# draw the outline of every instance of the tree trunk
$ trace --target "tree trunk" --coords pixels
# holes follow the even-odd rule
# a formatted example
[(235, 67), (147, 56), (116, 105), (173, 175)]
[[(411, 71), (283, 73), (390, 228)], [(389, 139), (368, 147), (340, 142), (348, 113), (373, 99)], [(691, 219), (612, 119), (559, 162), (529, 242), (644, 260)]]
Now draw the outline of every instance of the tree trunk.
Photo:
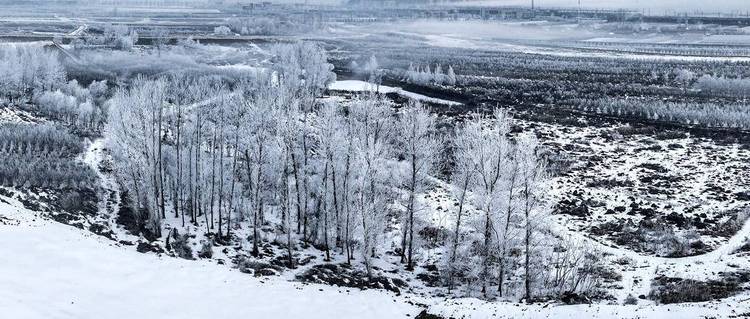
[(528, 303), (531, 298), (531, 290), (530, 283), (531, 285), (530, 262), (530, 248), (531, 234), (530, 211), (530, 198), (529, 194), (528, 181), (527, 181), (524, 187), (525, 210), (524, 210), (526, 221), (524, 244), (525, 244), (525, 261), (524, 265), (525, 273), (524, 280), (525, 294), (525, 298)]
[(210, 228), (214, 230), (214, 214), (215, 192), (216, 158), (216, 144), (217, 132), (214, 126), (214, 133), (211, 146), (212, 156), (211, 182), (211, 191), (209, 213), (210, 211)]
[(407, 265), (407, 270), (414, 270), (413, 257), (413, 248), (414, 226), (415, 195), (416, 189), (417, 172), (416, 165), (416, 154), (412, 152), (411, 171), (411, 183), (410, 188), (409, 209), (409, 249)]
[[(163, 113), (163, 109), (160, 104), (159, 108), (158, 129), (158, 166), (159, 166), (158, 170), (159, 174), (158, 174), (160, 189), (159, 195), (160, 199), (160, 203), (159, 208), (161, 213), (161, 217), (165, 219), (165, 207), (164, 184), (164, 178), (163, 157), (162, 146), (163, 142), (161, 137), (162, 131)], [(161, 103), (161, 100), (156, 102)]]
[(326, 262), (330, 261), (330, 252), (328, 234), (329, 225), (328, 224), (328, 210), (326, 198), (327, 193), (328, 189), (328, 168), (329, 166), (327, 161), (324, 171), (323, 178), (324, 184), (323, 189), (323, 193), (321, 197), (321, 201), (323, 202), (324, 228), (324, 244), (326, 255)]
[(292, 160), (293, 169), (293, 173), (295, 181), (295, 190), (297, 202), (296, 206), (297, 214), (297, 234), (300, 234), (302, 230), (302, 207), (300, 187), (300, 182), (298, 165), (295, 154), (292, 152), (291, 156)]
[(283, 181), (282, 185), (283, 189), (282, 192), (284, 204), (283, 205), (283, 209), (285, 212), (285, 229), (287, 236), (288, 268), (294, 268), (294, 263), (293, 258), (291, 236), (291, 223), (289, 209), (289, 191), (288, 182), (289, 178), (288, 159), (286, 159), (284, 163)]
[(235, 131), (235, 136), (233, 157), (232, 170), (230, 173), (231, 178), (232, 178), (231, 182), (230, 191), (229, 208), (227, 214), (227, 227), (226, 236), (229, 238), (231, 235), (231, 214), (234, 204), (233, 206), (234, 201), (235, 181), (236, 180), (235, 175), (237, 162), (239, 138), (239, 127), (237, 127)]
[(516, 176), (515, 165), (512, 173), (508, 195), (508, 208), (506, 212), (506, 217), (505, 221), (500, 259), (499, 279), (498, 286), (498, 292), (500, 297), (504, 296), (503, 295), (503, 289), (506, 264), (507, 247), (509, 228), (511, 220), (513, 198), (515, 186)]
[(224, 207), (224, 182), (225, 178), (224, 173), (224, 152), (225, 148), (224, 123), (224, 114), (222, 110), (221, 114), (220, 137), (219, 143), (220, 147), (219, 152), (219, 179), (218, 202), (218, 238), (221, 239), (223, 238), (222, 233), (223, 232), (222, 227), (223, 224), (222, 211)]
[(461, 195), (459, 201), (459, 208), (457, 214), (457, 218), (454, 233), (454, 239), (449, 265), (451, 269), (449, 273), (449, 291), (453, 289), (455, 270), (453, 269), (457, 256), (457, 252), (459, 240), (461, 220), (463, 208), (470, 179), (470, 175), (467, 175), (464, 180)]

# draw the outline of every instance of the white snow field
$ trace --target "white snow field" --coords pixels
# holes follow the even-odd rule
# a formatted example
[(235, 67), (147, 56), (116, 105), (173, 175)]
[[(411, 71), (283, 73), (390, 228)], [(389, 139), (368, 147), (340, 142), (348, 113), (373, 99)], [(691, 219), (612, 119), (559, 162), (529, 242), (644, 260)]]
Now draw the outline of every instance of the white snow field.
[(17, 319), (88, 318), (275, 318), (404, 318), (409, 314), (412, 318), (421, 310), (388, 293), (372, 290), (364, 291), (326, 286), (308, 285), (277, 280), (264, 281), (228, 268), (202, 261), (192, 261), (138, 253), (134, 250), (116, 246), (114, 242), (72, 227), (35, 217), (34, 213), (7, 203), (0, 203), (0, 253), (3, 257), (0, 267), (0, 317)]
[(3, 257), (0, 267), (0, 312), (5, 318), (24, 319), (74, 318), (79, 319), (98, 318), (279, 318), (414, 318), (422, 309), (414, 304), (428, 305), (430, 313), (459, 318), (723, 318), (750, 312), (750, 297), (746, 294), (716, 302), (655, 306), (587, 305), (563, 306), (484, 301), (472, 298), (452, 299), (429, 298), (406, 295), (399, 296), (379, 290), (361, 290), (318, 285), (307, 285), (285, 281), (281, 278), (260, 279), (205, 261), (192, 261), (139, 253), (108, 240), (79, 229), (43, 219), (11, 199), (4, 198), (0, 205), (0, 253)]

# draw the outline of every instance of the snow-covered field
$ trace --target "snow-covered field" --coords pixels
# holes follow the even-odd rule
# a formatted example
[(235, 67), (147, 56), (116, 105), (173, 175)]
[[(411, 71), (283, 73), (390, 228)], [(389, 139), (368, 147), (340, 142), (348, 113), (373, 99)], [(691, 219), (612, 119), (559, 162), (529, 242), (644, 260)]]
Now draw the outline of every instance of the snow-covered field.
[[(738, 63), (750, 61), (750, 57), (743, 55), (739, 56), (701, 53), (683, 54), (673, 50), (666, 50), (658, 52), (648, 52), (641, 49), (641, 45), (687, 44), (692, 43), (701, 44), (705, 43), (742, 46), (747, 44), (747, 37), (743, 35), (717, 36), (698, 33), (680, 33), (670, 34), (660, 33), (654, 30), (637, 34), (608, 32), (612, 25), (589, 25), (569, 22), (541, 21), (454, 21), (425, 20), (395, 24), (349, 25), (339, 26), (331, 31), (333, 36), (355, 39), (370, 36), (378, 36), (393, 37), (393, 41), (398, 41), (401, 36), (428, 46), (486, 51), (509, 52), (570, 58), (591, 58), (666, 61), (671, 62), (725, 62)], [(599, 47), (592, 51), (586, 43), (630, 43), (630, 47), (619, 48)], [(656, 30), (658, 26), (650, 26)]]
[(382, 291), (370, 290), (366, 291), (318, 285), (308, 285), (277, 280), (262, 280), (206, 261), (192, 261), (139, 253), (99, 236), (68, 226), (45, 220), (29, 211), (7, 203), (0, 203), (0, 240), (3, 244), (0, 266), (0, 307), (3, 317), (19, 319), (44, 318), (234, 318), (242, 317), (261, 318), (403, 318), (409, 315), (413, 316), (420, 311), (418, 307), (406, 303), (405, 299)]

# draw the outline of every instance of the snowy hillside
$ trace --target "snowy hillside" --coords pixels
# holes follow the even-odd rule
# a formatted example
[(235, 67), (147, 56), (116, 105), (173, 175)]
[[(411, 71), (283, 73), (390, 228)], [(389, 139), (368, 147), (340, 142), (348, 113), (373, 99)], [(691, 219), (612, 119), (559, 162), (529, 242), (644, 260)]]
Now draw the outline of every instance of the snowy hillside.
[(279, 278), (259, 279), (211, 262), (184, 260), (139, 253), (87, 232), (41, 218), (10, 201), (0, 204), (0, 241), (4, 243), (2, 253), (7, 257), (0, 265), (0, 309), (14, 318), (25, 319), (68, 318), (72, 319), (105, 318), (233, 318), (250, 315), (254, 318), (413, 318), (426, 307), (430, 313), (463, 318), (686, 318), (739, 315), (750, 310), (750, 294), (718, 302), (663, 306), (621, 306), (593, 305), (567, 306), (500, 304), (471, 298), (451, 300), (405, 295), (399, 296), (380, 290), (365, 290), (288, 282)]
[(350, 289), (288, 282), (278, 279), (265, 280), (255, 278), (212, 262), (184, 260), (139, 253), (96, 235), (38, 217), (33, 212), (5, 203), (0, 203), (0, 240), (3, 244), (2, 254), (6, 256), (0, 266), (0, 309), (3, 315), (18, 319), (71, 318), (233, 318), (250, 315), (254, 318), (401, 318), (421, 312), (419, 307), (409, 304), (406, 299), (382, 291)]

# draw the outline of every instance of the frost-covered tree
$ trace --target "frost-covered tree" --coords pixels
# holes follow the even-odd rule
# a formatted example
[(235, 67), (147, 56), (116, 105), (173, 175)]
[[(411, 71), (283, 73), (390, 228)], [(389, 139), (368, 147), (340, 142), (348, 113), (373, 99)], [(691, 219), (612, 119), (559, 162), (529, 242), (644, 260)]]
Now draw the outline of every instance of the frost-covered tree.
[(497, 212), (501, 209), (500, 205), (504, 183), (504, 175), (508, 159), (507, 153), (510, 148), (509, 134), (511, 125), (511, 121), (507, 111), (496, 109), (490, 121), (490, 126), (481, 131), (481, 138), (484, 142), (479, 144), (472, 157), (476, 171), (472, 185), (472, 190), (475, 195), (476, 205), (481, 208), (484, 214), (483, 245), (482, 249), (483, 257), (481, 268), (482, 292), (487, 293), (486, 285), (489, 280), (492, 264), (494, 245), (492, 240), (499, 225), (494, 224), (497, 219)]
[(448, 67), (446, 74), (446, 83), (449, 85), (455, 85), (457, 80), (454, 70), (452, 65)]
[(0, 93), (11, 101), (23, 97), (29, 98), (35, 93), (40, 93), (47, 90), (51, 90), (65, 84), (66, 73), (60, 62), (56, 52), (48, 50), (43, 47), (16, 45), (12, 46), (6, 46), (0, 49)]
[(354, 191), (352, 200), (354, 209), (359, 212), (362, 238), (362, 248), (361, 252), (368, 276), (372, 276), (372, 259), (376, 254), (376, 243), (385, 225), (386, 205), (390, 197), (388, 184), (392, 176), (387, 164), (393, 149), (389, 142), (393, 129), (390, 107), (384, 100), (376, 96), (369, 96), (352, 103), (350, 111), (354, 122), (353, 133), (355, 137), (354, 144), (355, 156), (352, 162), (352, 172), (353, 176), (352, 187)]
[(280, 79), (280, 85), (291, 92), (289, 98), (299, 102), (294, 104), (299, 109), (301, 118), (295, 141), (291, 146), (293, 151), (290, 155), (292, 163), (292, 172), (295, 180), (294, 184), (296, 197), (297, 225), (297, 232), (302, 234), (306, 241), (308, 237), (308, 219), (310, 200), (310, 170), (309, 166), (311, 154), (310, 120), (309, 116), (315, 103), (315, 99), (321, 91), (325, 89), (329, 83), (335, 80), (335, 75), (332, 71), (333, 67), (327, 60), (327, 56), (324, 50), (316, 44), (307, 42), (301, 42), (288, 45), (277, 45), (272, 49)]
[(213, 29), (214, 34), (226, 36), (226, 35), (230, 35), (232, 31), (231, 30), (229, 27), (225, 26), (218, 26)]
[(110, 102), (110, 117), (107, 124), (108, 144), (115, 160), (115, 170), (121, 182), (131, 194), (132, 204), (136, 212), (146, 211), (147, 216), (141, 216), (146, 223), (149, 230), (158, 237), (161, 235), (161, 221), (163, 217), (164, 203), (163, 163), (162, 142), (163, 116), (166, 97), (166, 91), (167, 83), (163, 80), (147, 80), (143, 78), (137, 78), (129, 89), (119, 89)]
[(674, 80), (682, 87), (683, 91), (683, 93), (686, 93), (688, 88), (694, 79), (695, 75), (692, 71), (684, 69), (679, 69), (675, 71), (675, 76)]
[(524, 299), (529, 300), (533, 297), (532, 282), (536, 276), (531, 265), (532, 257), (539, 242), (536, 234), (546, 226), (547, 214), (545, 198), (546, 194), (547, 180), (546, 163), (539, 155), (539, 143), (534, 133), (525, 133), (518, 139), (519, 179), (520, 202), (523, 219), (524, 274)]
[(451, 290), (454, 285), (454, 279), (456, 275), (460, 275), (459, 258), (459, 247), (462, 240), (461, 230), (468, 194), (471, 184), (474, 179), (474, 175), (477, 171), (476, 162), (474, 159), (475, 150), (480, 148), (479, 144), (484, 143), (482, 136), (482, 122), (480, 117), (475, 116), (464, 123), (463, 127), (458, 129), (452, 143), (452, 151), (454, 164), (451, 176), (451, 181), (453, 185), (453, 194), (458, 200), (458, 208), (456, 212), (456, 219), (447, 262), (448, 276), (448, 286)]
[(413, 260), (414, 250), (414, 222), (416, 206), (416, 195), (423, 190), (428, 178), (434, 171), (441, 143), (437, 140), (435, 129), (435, 119), (421, 103), (412, 100), (406, 108), (404, 108), (398, 123), (399, 137), (399, 144), (406, 162), (405, 186), (408, 193), (407, 208), (407, 215), (403, 224), (402, 255), (402, 261), (407, 263), (406, 269), (412, 270), (414, 266)]

